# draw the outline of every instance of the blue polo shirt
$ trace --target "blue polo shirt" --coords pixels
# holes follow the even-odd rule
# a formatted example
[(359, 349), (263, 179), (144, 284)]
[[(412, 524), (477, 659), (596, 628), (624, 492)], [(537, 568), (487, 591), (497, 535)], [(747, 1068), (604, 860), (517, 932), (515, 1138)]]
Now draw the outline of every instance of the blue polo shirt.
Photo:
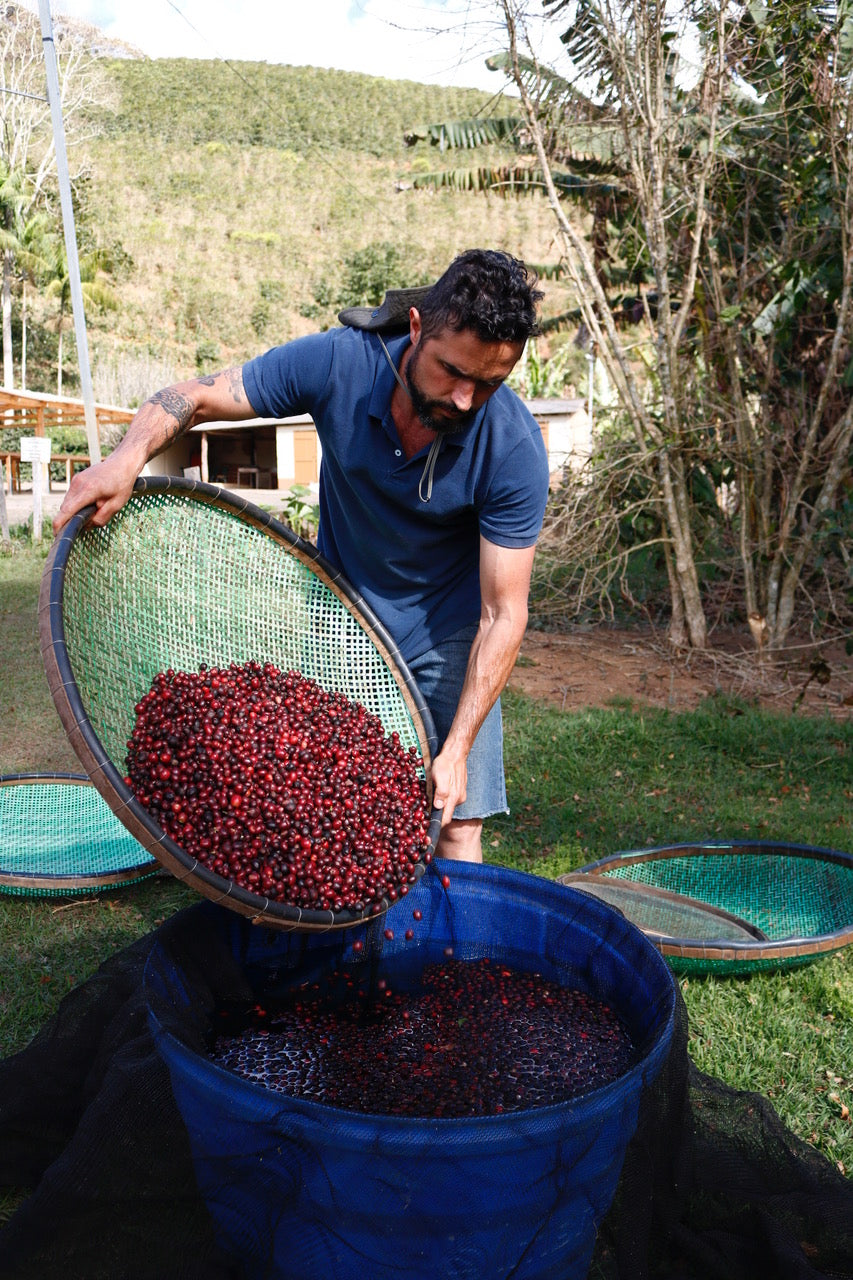
[[(270, 350), (243, 366), (244, 390), (258, 416), (281, 417), (307, 413), (313, 418), (321, 443), (319, 550), (351, 581), (390, 632), (407, 662), (480, 617), (479, 538), (509, 549), (534, 545), (541, 527), (548, 490), (547, 457), (539, 425), (517, 397), (505, 384), (498, 388), (466, 429), (443, 438), (435, 468), (430, 502), (418, 496), (429, 448), (406, 460), (390, 411), (394, 377), (376, 334), (345, 327), (302, 338)], [(407, 335), (386, 343), (397, 368), (409, 340)]]

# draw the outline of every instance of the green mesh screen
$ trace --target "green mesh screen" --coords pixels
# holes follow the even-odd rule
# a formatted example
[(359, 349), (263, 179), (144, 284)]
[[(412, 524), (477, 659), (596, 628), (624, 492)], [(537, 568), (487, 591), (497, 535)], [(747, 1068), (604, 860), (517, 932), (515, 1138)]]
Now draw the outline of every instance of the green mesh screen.
[(713, 904), (742, 917), (758, 927), (771, 940), (815, 937), (853, 925), (853, 867), (801, 856), (757, 852), (732, 854), (709, 853), (658, 859), (608, 871), (608, 875), (651, 884)]
[(134, 724), (134, 706), (160, 670), (197, 670), (202, 663), (219, 666), (256, 660), (298, 670), (330, 691), (341, 692), (381, 718), (387, 732), (397, 731), (404, 746), (422, 746), (399, 686), (369, 634), (338, 597), (315, 573), (264, 529), (257, 528), (223, 507), (205, 504), (187, 493), (137, 493), (105, 529), (86, 528), (78, 535), (67, 561), (62, 599), (66, 644), (74, 678), (93, 729), (112, 761), (123, 771), (127, 742)]
[(95, 788), (84, 778), (10, 777), (0, 779), (0, 892), (45, 896), (118, 887), (157, 870), (158, 865), (120, 823)]
[[(853, 857), (847, 854), (803, 846), (746, 844), (713, 846), (683, 846), (614, 856), (585, 869), (600, 877), (694, 899), (737, 917), (765, 935), (765, 940), (739, 941), (729, 934), (734, 946), (724, 954), (715, 954), (713, 946), (706, 946), (707, 933), (679, 930), (655, 930), (666, 935), (662, 946), (672, 966), (683, 971), (744, 973), (759, 968), (796, 967), (853, 942)], [(643, 928), (642, 921), (626, 910), (632, 920)]]

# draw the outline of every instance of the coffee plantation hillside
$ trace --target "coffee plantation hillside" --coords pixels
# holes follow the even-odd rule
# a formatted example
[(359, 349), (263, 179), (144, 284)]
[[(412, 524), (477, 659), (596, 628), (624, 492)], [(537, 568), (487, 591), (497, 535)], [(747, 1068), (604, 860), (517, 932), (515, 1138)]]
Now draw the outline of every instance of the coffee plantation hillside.
[[(101, 400), (133, 405), (162, 382), (242, 361), (271, 345), (332, 324), (341, 305), (377, 302), (386, 288), (434, 280), (455, 253), (476, 244), (506, 249), (536, 264), (554, 261), (553, 218), (540, 194), (514, 200), (457, 191), (414, 191), (413, 174), (449, 165), (437, 148), (405, 146), (405, 130), (425, 122), (507, 113), (496, 74), (496, 95), (307, 67), (141, 58), (107, 61), (102, 67), (105, 88), (91, 114), (90, 136), (73, 150), (85, 173), (77, 188), (78, 232), (82, 252), (97, 248), (108, 266), (114, 306), (88, 309), (89, 338), (96, 394)], [(28, 387), (56, 390), (56, 301), (41, 294), (32, 303)], [(64, 388), (74, 394), (76, 371), (72, 333), (66, 333)], [(546, 313), (565, 308), (565, 285), (547, 281)], [(506, 162), (511, 153), (495, 150), (485, 162)]]

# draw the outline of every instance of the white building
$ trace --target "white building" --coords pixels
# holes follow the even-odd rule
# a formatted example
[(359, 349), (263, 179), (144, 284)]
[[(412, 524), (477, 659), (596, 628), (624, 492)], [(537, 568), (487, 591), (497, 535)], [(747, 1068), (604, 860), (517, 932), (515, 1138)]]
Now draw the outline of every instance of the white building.
[[(228, 488), (252, 488), (270, 490), (286, 490), (297, 484), (314, 485), (319, 478), (321, 446), (310, 415), (283, 419), (258, 419), (245, 423), (212, 423), (194, 428), (148, 464), (144, 473), (180, 475), (187, 472), (206, 482), (220, 484)], [(592, 445), (590, 424), (584, 399), (532, 400), (526, 404), (540, 425), (548, 455), (550, 473), (559, 475), (565, 466), (580, 466), (589, 458)]]

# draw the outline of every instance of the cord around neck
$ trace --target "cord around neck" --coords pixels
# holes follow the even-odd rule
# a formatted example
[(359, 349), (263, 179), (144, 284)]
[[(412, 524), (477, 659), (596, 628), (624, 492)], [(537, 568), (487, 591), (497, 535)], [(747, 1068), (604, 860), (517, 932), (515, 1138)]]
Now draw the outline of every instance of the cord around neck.
[[(430, 446), (418, 488), (419, 500), (426, 505), (431, 501), (435, 468), (441, 445), (441, 435), (437, 434)], [(410, 399), (409, 390), (395, 365), (381, 334), (377, 333), (383, 351), (390, 367), (398, 384)], [(424, 494), (424, 487), (426, 483), (426, 494)]]

